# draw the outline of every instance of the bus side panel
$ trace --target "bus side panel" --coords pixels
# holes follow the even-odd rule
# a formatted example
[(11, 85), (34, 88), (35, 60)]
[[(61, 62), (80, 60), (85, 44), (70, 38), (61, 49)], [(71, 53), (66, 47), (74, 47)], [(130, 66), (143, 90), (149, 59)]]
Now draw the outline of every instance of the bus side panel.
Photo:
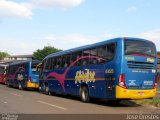
[(26, 88), (26, 84), (28, 80), (28, 69), (24, 69), (26, 70), (19, 71), (16, 73), (15, 78), (16, 78), (15, 83), (16, 83), (15, 87), (18, 87), (19, 84), (21, 84), (23, 88)]
[[(103, 65), (98, 65), (100, 66), (94, 66), (84, 67), (78, 67), (72, 68), (70, 69), (65, 77), (64, 82), (64, 89), (62, 86), (59, 81), (55, 78), (50, 78), (47, 80), (46, 81), (46, 76), (53, 71), (46, 72), (45, 71), (43, 80), (40, 80), (39, 84), (41, 88), (44, 88), (44, 84), (46, 84), (47, 82), (50, 91), (53, 92), (61, 93), (70, 94), (78, 96), (79, 94), (81, 85), (85, 84), (87, 85), (89, 90), (89, 94), (91, 97), (104, 98), (106, 97), (106, 81), (104, 75), (104, 69)], [(76, 77), (80, 77), (80, 76), (76, 76), (78, 71), (80, 71), (86, 74), (87, 74), (87, 71), (93, 73), (94, 71), (95, 75), (94, 78), (95, 80), (82, 79), (86, 76), (81, 76), (82, 77), (81, 80), (76, 80)], [(64, 70), (57, 70), (53, 72), (55, 72), (59, 74), (63, 74), (64, 72)], [(99, 69), (96, 69), (97, 68)]]
[(4, 74), (0, 74), (0, 83), (4, 84), (5, 83), (6, 75)]
[[(90, 97), (105, 98), (106, 84), (106, 82), (104, 76), (104, 67), (101, 65), (97, 66), (86, 66), (85, 69), (82, 65), (82, 67), (78, 67), (72, 68), (71, 69), (68, 73), (67, 77), (65, 81), (65, 87), (66, 93), (75, 95), (79, 95), (80, 89), (83, 85), (87, 85), (88, 87)], [(94, 75), (92, 78), (88, 76), (91, 76), (91, 74), (95, 74)]]
[(115, 62), (113, 61), (110, 62), (105, 65), (105, 73), (106, 87), (106, 98), (109, 99), (115, 99), (115, 86), (117, 78), (116, 75), (116, 69)]
[(123, 47), (122, 42), (122, 40), (118, 40), (116, 43), (116, 49), (114, 58), (110, 61), (106, 63), (104, 67), (105, 67), (105, 72), (106, 88), (106, 98), (109, 99), (116, 99), (116, 87), (118, 83), (119, 77), (122, 72), (122, 70), (123, 66), (121, 66), (122, 64), (122, 58), (123, 60), (122, 55), (123, 54), (122, 51)]
[(6, 78), (6, 66), (0, 66), (0, 83), (5, 84)]
[[(43, 80), (40, 80), (39, 84), (41, 88), (44, 88), (44, 84), (46, 84), (47, 82), (50, 91), (53, 92), (69, 94), (76, 95), (76, 96), (79, 95), (81, 85), (82, 85), (86, 84), (88, 87), (90, 97), (101, 98), (115, 99), (115, 91), (114, 87), (115, 81), (115, 74), (108, 74), (108, 76), (106, 75), (105, 74), (104, 64), (102, 65), (84, 67), (79, 67), (71, 68), (68, 72), (64, 80), (64, 90), (63, 88), (59, 81), (55, 78), (54, 77), (47, 80), (46, 81), (46, 76), (53, 71), (49, 71), (44, 73), (44, 76)], [(95, 74), (94, 79), (88, 80), (91, 78), (85, 78), (87, 74), (87, 72)], [(63, 74), (64, 72), (64, 70), (57, 70), (53, 72), (55, 72), (59, 74)], [(107, 68), (108, 69), (114, 69), (115, 66), (111, 64), (109, 64)], [(77, 72), (81, 72), (83, 74), (78, 76), (77, 76)], [(112, 88), (109, 88), (110, 87)]]

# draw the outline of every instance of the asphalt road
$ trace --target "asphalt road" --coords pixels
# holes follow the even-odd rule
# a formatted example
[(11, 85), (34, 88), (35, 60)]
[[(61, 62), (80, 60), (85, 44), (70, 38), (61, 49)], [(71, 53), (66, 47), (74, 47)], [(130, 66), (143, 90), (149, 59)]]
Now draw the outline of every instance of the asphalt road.
[(135, 113), (135, 114), (160, 113), (160, 109), (150, 106), (144, 106), (138, 105), (129, 101), (123, 101), (119, 104), (115, 104), (111, 103), (105, 101), (95, 100), (91, 103), (85, 103), (81, 102), (79, 98), (70, 96), (62, 95), (50, 96), (39, 93), (36, 91), (31, 91), (19, 90), (14, 88), (10, 88), (4, 85), (0, 85), (0, 114), (4, 113), (23, 114), (131, 114)]

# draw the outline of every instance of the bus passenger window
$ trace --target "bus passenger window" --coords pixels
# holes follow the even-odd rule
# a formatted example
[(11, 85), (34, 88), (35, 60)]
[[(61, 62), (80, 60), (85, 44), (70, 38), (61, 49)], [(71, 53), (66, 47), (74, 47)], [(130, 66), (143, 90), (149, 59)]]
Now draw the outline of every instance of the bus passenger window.
[(97, 64), (97, 58), (92, 58), (93, 56), (96, 57), (97, 55), (97, 50), (95, 49), (91, 49), (90, 52), (90, 56), (92, 56), (90, 59), (90, 64), (93, 65)]
[(82, 62), (83, 66), (88, 65), (89, 65), (90, 59), (90, 50), (86, 50), (84, 51), (83, 52), (83, 56), (89, 56), (81, 61), (84, 61)]
[(57, 58), (55, 58), (55, 69), (58, 69), (60, 67), (59, 64), (59, 59)]
[(114, 57), (115, 53), (116, 44), (108, 44), (107, 46), (106, 59), (106, 60), (110, 60)]
[(51, 62), (51, 58), (49, 58), (48, 61), (48, 70), (52, 70)]
[(0, 67), (0, 74), (3, 74), (5, 71), (4, 67)]
[(76, 61), (75, 65), (71, 67), (77, 66), (81, 66), (82, 62), (81, 64), (82, 60), (78, 58), (82, 57), (82, 52), (80, 51), (81, 52), (72, 53), (71, 57), (72, 55), (70, 62), (71, 63), (75, 62)]
[(98, 56), (99, 58), (97, 62), (99, 63), (97, 64), (102, 64), (106, 62), (105, 57), (106, 59), (106, 46), (101, 46), (103, 47), (99, 47), (98, 50)]
[(65, 55), (65, 62), (64, 66), (65, 68), (69, 66), (70, 65), (70, 61), (71, 55), (69, 54), (67, 55)]
[[(71, 63), (74, 63), (72, 62), (76, 61), (77, 57), (75, 53), (72, 53), (71, 59)], [(76, 64), (73, 66), (72, 67), (76, 66)]]
[(49, 58), (46, 62), (45, 67), (45, 71), (46, 73), (49, 69)]
[(54, 63), (54, 58), (51, 58), (51, 64), (50, 62), (51, 70), (54, 70), (55, 62)]
[(65, 56), (62, 56), (61, 63), (61, 68), (65, 68), (65, 63), (66, 61)]
[[(80, 57), (82, 57), (82, 51), (79, 52), (77, 52), (76, 56), (77, 55), (77, 57), (76, 60), (78, 60), (77, 62), (77, 64), (76, 64), (77, 66), (81, 66), (82, 65), (82, 59), (79, 59)], [(79, 60), (78, 59), (79, 59)]]

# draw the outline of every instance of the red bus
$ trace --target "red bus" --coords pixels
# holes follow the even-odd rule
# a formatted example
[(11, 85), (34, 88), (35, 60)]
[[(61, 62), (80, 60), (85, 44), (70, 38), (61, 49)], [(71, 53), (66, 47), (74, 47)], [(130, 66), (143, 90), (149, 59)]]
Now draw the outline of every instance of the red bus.
[(3, 64), (0, 64), (0, 84), (5, 84), (6, 78), (6, 69), (7, 65)]

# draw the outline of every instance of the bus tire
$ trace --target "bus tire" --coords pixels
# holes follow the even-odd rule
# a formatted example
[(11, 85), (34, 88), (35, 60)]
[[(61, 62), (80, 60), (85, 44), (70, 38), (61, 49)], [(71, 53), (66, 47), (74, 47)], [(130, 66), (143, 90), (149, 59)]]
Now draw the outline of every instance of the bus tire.
[(39, 85), (38, 90), (41, 94), (42, 92), (43, 91), (41, 86), (40, 87)]
[(49, 89), (48, 85), (45, 85), (45, 91), (44, 91), (46, 95), (49, 95)]
[(52, 96), (53, 94), (53, 93), (49, 91), (48, 94), (48, 95)]
[(20, 82), (19, 81), (18, 86), (19, 90), (22, 90), (22, 86)]
[(7, 87), (10, 87), (9, 82), (6, 82)]
[(86, 103), (90, 101), (89, 92), (87, 87), (85, 86), (83, 86), (80, 91), (80, 96), (82, 101)]

